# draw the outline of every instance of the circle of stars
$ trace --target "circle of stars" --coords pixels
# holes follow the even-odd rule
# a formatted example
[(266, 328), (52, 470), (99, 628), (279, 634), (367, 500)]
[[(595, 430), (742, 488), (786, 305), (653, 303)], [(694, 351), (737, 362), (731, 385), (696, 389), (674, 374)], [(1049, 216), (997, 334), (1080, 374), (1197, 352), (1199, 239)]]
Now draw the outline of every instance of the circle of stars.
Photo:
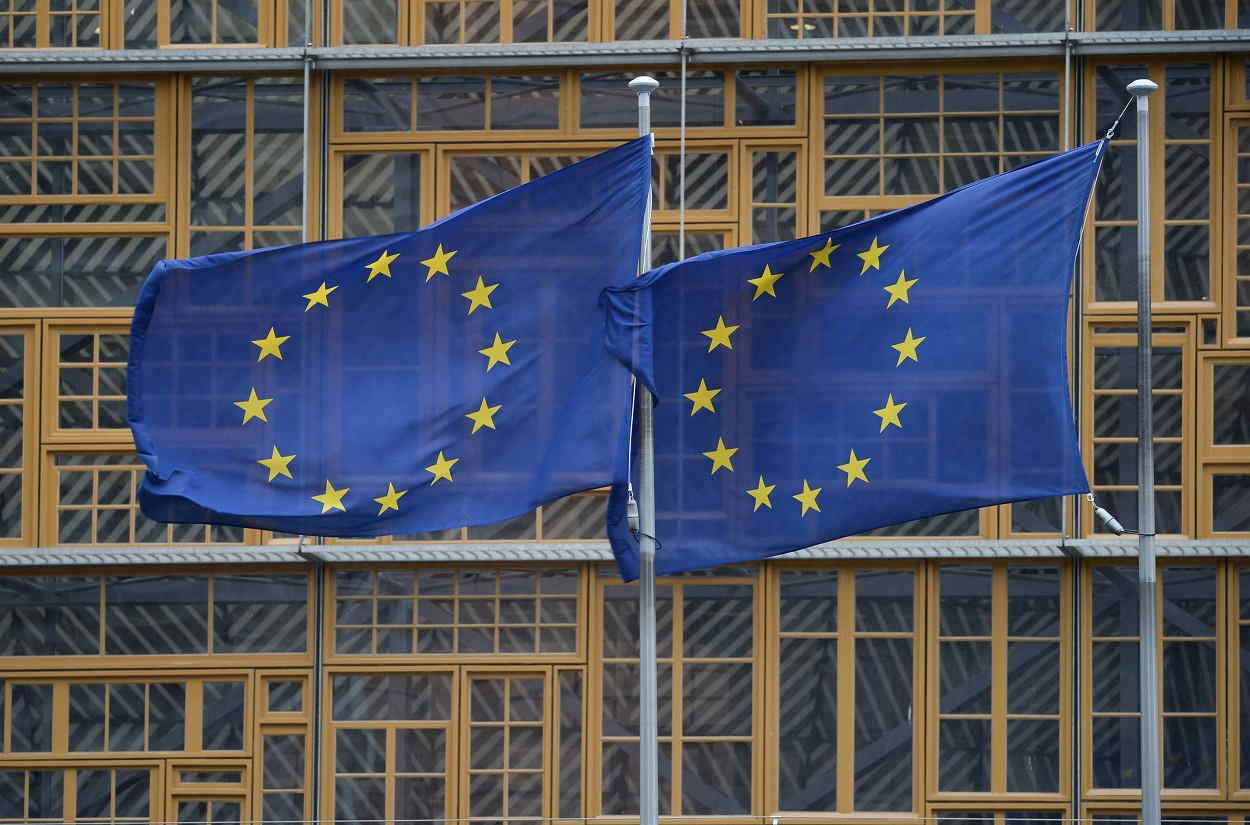
[[(716, 415), (715, 399), (724, 389), (708, 386), (706, 378), (700, 378), (698, 388), (682, 395), (691, 402), (690, 417), (704, 411)], [(709, 340), (707, 352), (711, 353), (718, 349), (733, 350), (733, 336), (742, 326), (727, 324), (723, 315), (718, 315), (714, 327), (699, 331)], [(753, 288), (752, 302), (768, 297), (777, 298), (776, 288), (786, 272), (773, 272), (770, 265), (765, 265), (762, 273), (745, 281)], [(866, 470), (872, 457), (861, 457), (851, 448), (847, 461), (836, 466), (845, 476), (847, 489), (858, 481), (866, 485), (871, 482)], [(909, 403), (896, 401), (891, 392), (882, 407), (871, 411), (880, 419), (879, 433), (884, 435), (889, 427), (903, 428), (901, 414)], [(883, 287), (888, 296), (887, 311), (899, 303), (910, 305), (910, 290), (920, 281), (918, 277), (908, 278), (905, 271), (900, 271), (895, 281)], [(700, 453), (711, 462), (709, 474), (714, 475), (721, 469), (734, 473), (733, 458), (740, 448), (727, 446), (722, 438), (718, 438), (716, 448)], [(861, 263), (859, 278), (872, 270), (881, 271), (883, 257), (890, 247), (875, 236), (867, 248), (855, 254)], [(890, 346), (897, 354), (896, 369), (908, 362), (919, 362), (919, 348), (926, 336), (916, 336), (909, 326), (903, 340)], [(823, 487), (812, 487), (809, 479), (803, 478), (801, 490), (790, 496), (800, 505), (799, 516), (804, 517), (810, 511), (821, 512), (818, 499)], [(777, 485), (768, 483), (760, 473), (755, 486), (744, 491), (753, 501), (752, 513), (763, 507), (773, 509), (772, 495)], [(834, 269), (832, 254), (842, 247), (826, 237), (823, 247), (807, 253), (811, 260), (808, 273), (814, 272), (820, 267)]]
[[(269, 457), (256, 460), (267, 472), (266, 483), (272, 483), (280, 477), (294, 480), (291, 464), (298, 456), (294, 453), (285, 456), (275, 443)], [(485, 371), (489, 372), (498, 365), (511, 366), (510, 351), (517, 341), (504, 339), (497, 330), (491, 342), (477, 352), (486, 358)], [(479, 309), (493, 310), (492, 295), (499, 287), (499, 283), (488, 283), (478, 274), (474, 288), (459, 294), (468, 301), (466, 317)], [(232, 403), (242, 411), (242, 426), (253, 420), (270, 423), (265, 410), (275, 399), (260, 397), (252, 385), (246, 399)], [(464, 415), (472, 423), (471, 436), (483, 429), (496, 430), (495, 416), (503, 410), (503, 404), (492, 404), (483, 396), (479, 407)], [(282, 346), (291, 339), (291, 335), (280, 335), (271, 326), (265, 336), (250, 341), (258, 348), (257, 362), (271, 357), (279, 361), (283, 360)], [(446, 250), (438, 243), (433, 254), (419, 263), (426, 268), (425, 279), (426, 284), (439, 275), (450, 277), (449, 263), (459, 250)], [(321, 505), (321, 514), (337, 510), (347, 512), (344, 500), (351, 488), (336, 488), (331, 480), (326, 478), (324, 492), (309, 497)], [(402, 255), (384, 249), (376, 259), (364, 266), (366, 285), (378, 278), (392, 279), (392, 267)], [(440, 482), (454, 483), (453, 467), (462, 459), (439, 452), (425, 471), (431, 474), (430, 486)], [(305, 299), (304, 313), (320, 307), (330, 311), (332, 294), (340, 288), (339, 284), (330, 285), (323, 281), (318, 288), (299, 297)], [(390, 511), (400, 512), (400, 502), (410, 489), (397, 489), (393, 481), (388, 481), (386, 492), (371, 499), (379, 505), (378, 517)]]

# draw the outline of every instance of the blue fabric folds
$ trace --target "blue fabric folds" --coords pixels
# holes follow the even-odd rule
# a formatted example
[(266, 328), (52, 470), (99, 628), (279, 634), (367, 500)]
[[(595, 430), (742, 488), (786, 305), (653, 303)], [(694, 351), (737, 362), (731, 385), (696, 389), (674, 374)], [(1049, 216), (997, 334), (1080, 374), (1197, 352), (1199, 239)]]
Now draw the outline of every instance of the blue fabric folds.
[[(1006, 502), (1087, 491), (1069, 399), (1065, 339), (1068, 296), (1086, 205), (1106, 144), (1098, 142), (968, 185), (931, 200), (819, 236), (710, 253), (654, 270), (636, 283), (607, 290), (608, 347), (657, 394), (655, 428), (658, 574), (768, 557), (908, 520)], [(609, 510), (609, 535), (625, 577), (638, 575), (638, 543), (625, 522), (625, 485), (617, 483)]]
[(641, 138), (460, 211), (417, 232), (256, 250), (159, 263), (145, 285), (134, 316), (129, 371), (129, 417), (139, 454), (149, 467), (139, 494), (143, 513), (159, 521), (216, 523), (324, 536), (405, 535), (502, 521), (568, 494), (623, 480), (623, 446), (628, 439), (629, 375), (604, 347), (601, 290), (630, 281), (637, 271), (650, 168), (650, 138)]

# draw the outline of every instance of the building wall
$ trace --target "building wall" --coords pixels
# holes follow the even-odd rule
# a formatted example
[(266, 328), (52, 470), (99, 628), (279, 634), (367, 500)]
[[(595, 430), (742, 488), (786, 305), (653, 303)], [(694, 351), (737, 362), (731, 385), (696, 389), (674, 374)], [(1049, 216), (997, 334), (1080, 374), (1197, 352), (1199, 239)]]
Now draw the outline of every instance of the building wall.
[[(296, 537), (232, 528), (154, 524), (137, 511), (138, 462), (124, 416), (129, 307), (156, 259), (408, 229), (632, 137), (637, 119), (628, 77), (655, 73), (654, 263), (711, 249), (808, 235), (881, 213), (1103, 135), (1126, 101), (1125, 83), (1147, 75), (1162, 87), (1151, 103), (1157, 527), (1166, 542), (1231, 540), (1218, 557), (1165, 558), (1160, 577), (1165, 808), (1175, 818), (1240, 823), (1250, 810), (1250, 737), (1244, 745), (1250, 644), (1250, 410), (1250, 60), (1225, 42), (1250, 26), (1241, 0), (688, 0), (683, 3), (566, 0), (0, 0), (0, 175), (0, 559), (49, 555), (57, 566), (5, 567), (0, 592), (0, 821), (109, 823), (637, 817), (637, 592), (603, 563), (554, 561), (565, 547), (602, 549), (604, 495), (586, 491), (502, 524), (370, 541), (325, 541), (336, 562), (212, 563), (212, 551), (296, 547)], [(660, 582), (662, 813), (737, 822), (1024, 821), (1133, 817), (1138, 783), (1135, 572), (1118, 559), (1004, 559), (1008, 540), (1037, 538), (1057, 557), (1062, 536), (1106, 540), (1084, 499), (1053, 499), (922, 519), (849, 542), (845, 561), (783, 561), (690, 574)], [(1099, 503), (1136, 525), (1135, 125), (1129, 112), (1099, 178), (1074, 288), (1069, 369), (1083, 452)], [(357, 66), (295, 73), (220, 70), (208, 57), (298, 47), (311, 43), (360, 48)], [(833, 61), (798, 49), (793, 59), (717, 60), (700, 49), (707, 38), (773, 39), (776, 52), (817, 37), (850, 51)], [(388, 47), (482, 43), (492, 69), (374, 59)], [(1026, 36), (1064, 31), (1129, 35), (1132, 48), (1038, 53)], [(388, 548), (426, 546), (498, 562), (380, 562)], [(543, 58), (546, 45), (635, 41), (606, 60)], [(899, 34), (925, 39), (939, 59), (900, 59), (878, 45)], [(985, 559), (934, 561), (932, 547), (980, 539)], [(145, 548), (193, 549), (197, 565), (143, 565)], [(648, 65), (657, 43), (692, 59), (688, 71)], [(197, 381), (193, 362), (175, 381)]]

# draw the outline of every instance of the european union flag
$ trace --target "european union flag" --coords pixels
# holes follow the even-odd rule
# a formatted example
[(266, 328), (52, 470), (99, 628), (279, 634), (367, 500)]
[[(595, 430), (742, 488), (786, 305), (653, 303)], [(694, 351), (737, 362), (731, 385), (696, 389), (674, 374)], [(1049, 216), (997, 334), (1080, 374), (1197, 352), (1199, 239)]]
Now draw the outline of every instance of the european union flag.
[(327, 536), (399, 535), (502, 521), (562, 496), (612, 483), (624, 475), (616, 445), (628, 437), (629, 375), (604, 347), (598, 299), (602, 288), (627, 282), (636, 275), (650, 171), (650, 138), (641, 138), (460, 211), (417, 232), (300, 245), (161, 262), (148, 279), (134, 314), (129, 372), (129, 417), (139, 453), (148, 467), (139, 496), (143, 513), (162, 522), (218, 523)]
[[(1102, 141), (957, 189), (938, 198), (816, 237), (710, 253), (655, 270), (633, 285), (606, 290), (609, 345), (656, 394), (655, 430), (658, 574), (763, 558), (899, 522), (993, 504), (1088, 491), (1069, 402), (1065, 336), (1068, 295), (1086, 204), (1104, 149)], [(623, 575), (637, 576), (637, 542), (625, 523), (623, 491), (618, 484), (610, 509), (609, 532)]]

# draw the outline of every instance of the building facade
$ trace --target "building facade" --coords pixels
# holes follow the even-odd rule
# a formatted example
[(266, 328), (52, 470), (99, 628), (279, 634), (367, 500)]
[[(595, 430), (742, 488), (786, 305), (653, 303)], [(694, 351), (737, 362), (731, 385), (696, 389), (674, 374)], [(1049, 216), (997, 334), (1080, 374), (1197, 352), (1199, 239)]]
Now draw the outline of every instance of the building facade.
[[(1154, 390), (1165, 817), (1241, 825), (1250, 814), (1250, 2), (1220, 0), (0, 0), (0, 823), (154, 823), (637, 820), (638, 724), (637, 590), (617, 578), (603, 534), (604, 494), (586, 491), (502, 524), (368, 541), (309, 541), (260, 531), (153, 524), (135, 506), (140, 472), (125, 414), (129, 309), (156, 259), (410, 229), (635, 135), (630, 76), (655, 74), (654, 260), (815, 233), (905, 205), (1105, 134), (1126, 102), (1126, 82), (1147, 76), (1160, 85), (1151, 107)], [(766, 563), (687, 574), (660, 581), (661, 813), (734, 825), (916, 824), (932, 819), (996, 825), (1135, 818), (1139, 784), (1134, 543), (1101, 533), (1086, 500), (1073, 498), (996, 507), (913, 522)], [(1135, 123), (1123, 122), (1098, 181), (1071, 304), (1070, 373), (1083, 453), (1097, 498), (1131, 528), (1136, 523)]]

